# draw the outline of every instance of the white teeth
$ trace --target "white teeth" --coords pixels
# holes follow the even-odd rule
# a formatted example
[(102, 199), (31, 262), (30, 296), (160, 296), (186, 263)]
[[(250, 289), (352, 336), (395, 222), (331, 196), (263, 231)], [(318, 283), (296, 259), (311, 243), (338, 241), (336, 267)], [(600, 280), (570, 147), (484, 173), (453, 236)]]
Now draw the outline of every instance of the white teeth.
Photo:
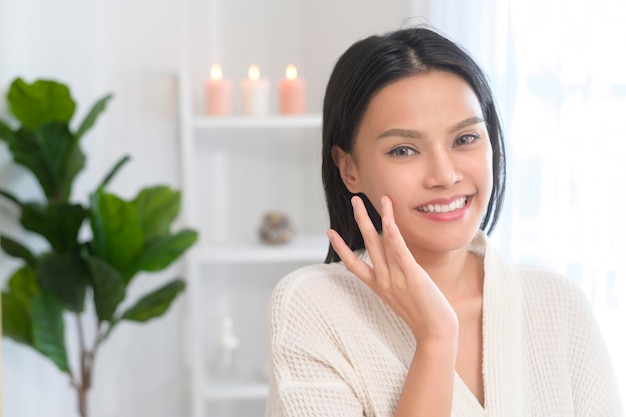
[(437, 213), (445, 213), (453, 211), (463, 207), (467, 204), (467, 197), (462, 197), (447, 205), (433, 204), (435, 205), (430, 204), (426, 206), (419, 207), (418, 210), (423, 212), (430, 213), (434, 212)]

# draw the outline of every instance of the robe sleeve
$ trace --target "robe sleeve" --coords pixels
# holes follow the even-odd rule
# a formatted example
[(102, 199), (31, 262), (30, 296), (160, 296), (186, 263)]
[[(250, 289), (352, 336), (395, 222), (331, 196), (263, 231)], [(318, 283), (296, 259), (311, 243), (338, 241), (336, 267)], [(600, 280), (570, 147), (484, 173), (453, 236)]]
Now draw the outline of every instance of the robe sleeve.
[(585, 295), (578, 288), (574, 293), (574, 306), (570, 309), (569, 319), (570, 317), (568, 356), (572, 393), (577, 417), (611, 417), (624, 416), (624, 411), (610, 357), (599, 326), (589, 302)]
[(297, 285), (297, 280), (282, 280), (274, 291), (270, 300), (269, 317), (270, 381), (269, 394), (266, 411), (266, 417), (334, 417), (363, 416), (364, 412), (363, 407), (350, 381), (354, 376), (354, 371), (338, 343), (333, 340), (333, 332), (324, 316), (325, 312), (307, 293), (306, 289)]

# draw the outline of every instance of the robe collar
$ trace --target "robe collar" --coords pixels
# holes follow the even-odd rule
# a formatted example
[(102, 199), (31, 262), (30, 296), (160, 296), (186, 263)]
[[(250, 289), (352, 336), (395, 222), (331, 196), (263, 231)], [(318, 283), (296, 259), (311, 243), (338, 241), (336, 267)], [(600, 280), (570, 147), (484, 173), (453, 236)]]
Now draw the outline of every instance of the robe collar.
[[(483, 362), (484, 408), (480, 404), (459, 376), (455, 374), (455, 388), (453, 406), (453, 416), (523, 416), (522, 333), (522, 298), (521, 283), (518, 276), (512, 269), (510, 264), (506, 262), (488, 242), (486, 235), (480, 230), (470, 245), (470, 250), (484, 257), (483, 312)], [(466, 410), (472, 410), (476, 412), (469, 415)]]

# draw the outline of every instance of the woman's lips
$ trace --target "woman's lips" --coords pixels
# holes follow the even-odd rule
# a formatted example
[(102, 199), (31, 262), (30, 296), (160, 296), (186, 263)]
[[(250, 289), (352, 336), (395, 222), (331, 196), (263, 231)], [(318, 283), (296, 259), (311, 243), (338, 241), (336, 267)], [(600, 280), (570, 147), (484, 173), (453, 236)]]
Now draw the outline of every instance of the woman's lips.
[(468, 211), (472, 201), (472, 196), (460, 196), (449, 200), (433, 200), (433, 201), (418, 207), (416, 209), (419, 213), (428, 218), (434, 220), (439, 220), (443, 221), (454, 220), (464, 217)]
[(442, 200), (434, 200), (434, 201), (419, 207), (417, 207), (417, 210), (426, 213), (442, 213), (451, 212), (458, 209), (463, 208), (467, 205), (468, 201), (468, 196), (461, 196), (453, 199), (449, 202), (438, 202)]

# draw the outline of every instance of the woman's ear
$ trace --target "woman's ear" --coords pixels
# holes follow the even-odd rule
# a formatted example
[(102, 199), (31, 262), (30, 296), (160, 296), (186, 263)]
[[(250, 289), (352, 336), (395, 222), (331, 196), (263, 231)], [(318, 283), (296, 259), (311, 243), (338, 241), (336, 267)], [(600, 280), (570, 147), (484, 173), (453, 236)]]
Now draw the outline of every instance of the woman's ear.
[(352, 155), (346, 152), (338, 146), (334, 145), (331, 150), (333, 160), (339, 171), (344, 184), (349, 191), (354, 194), (361, 192), (356, 169)]

